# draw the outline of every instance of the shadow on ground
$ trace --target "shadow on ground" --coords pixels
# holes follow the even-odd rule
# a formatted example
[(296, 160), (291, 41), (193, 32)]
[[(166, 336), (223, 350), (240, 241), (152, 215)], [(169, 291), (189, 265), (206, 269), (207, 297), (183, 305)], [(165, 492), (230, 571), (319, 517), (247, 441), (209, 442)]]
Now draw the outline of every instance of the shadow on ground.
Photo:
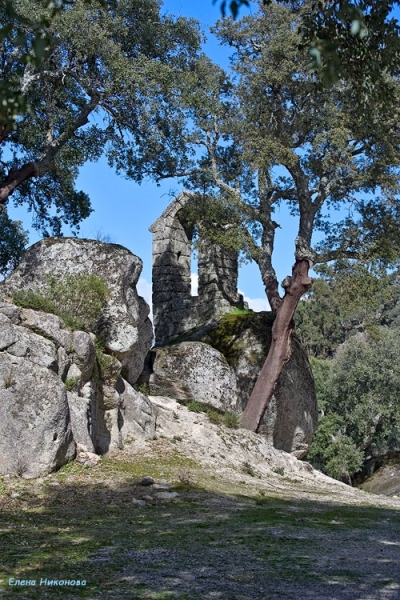
[[(394, 600), (400, 596), (400, 513), (389, 509), (341, 505), (334, 502), (299, 502), (261, 496), (257, 499), (211, 492), (189, 485), (178, 486), (179, 497), (171, 501), (154, 498), (157, 491), (137, 485), (127, 477), (120, 482), (46, 480), (38, 491), (33, 483), (25, 482), (13, 499), (8, 488), (3, 487), (0, 535), (0, 597), (35, 598), (105, 598), (201, 600), (331, 599), (372, 600), (383, 598)], [(67, 581), (86, 580), (86, 586), (47, 584), (51, 580)], [(35, 585), (9, 585), (10, 579), (36, 581)], [(142, 506), (132, 504), (132, 498), (141, 499), (145, 496), (153, 496)]]

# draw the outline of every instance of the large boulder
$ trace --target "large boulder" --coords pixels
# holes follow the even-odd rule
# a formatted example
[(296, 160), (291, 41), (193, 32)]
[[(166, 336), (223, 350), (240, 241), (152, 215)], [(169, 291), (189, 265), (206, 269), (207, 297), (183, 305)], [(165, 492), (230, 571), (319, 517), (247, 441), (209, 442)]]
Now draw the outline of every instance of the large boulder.
[(75, 457), (75, 443), (72, 434), (67, 396), (65, 386), (57, 374), (58, 369), (56, 348), (52, 342), (22, 327), (12, 324), (6, 315), (0, 313), (1, 320), (0, 339), (2, 350), (0, 354), (0, 474), (14, 473), (28, 478), (43, 475), (56, 469)]
[[(147, 359), (149, 382), (151, 393), (158, 394), (162, 391), (164, 395), (180, 399), (180, 395), (173, 390), (190, 388), (192, 394), (198, 401), (205, 402), (198, 395), (198, 389), (202, 385), (200, 381), (195, 388), (193, 381), (199, 371), (196, 362), (192, 360), (192, 354), (187, 343), (203, 342), (204, 355), (210, 356), (209, 346), (216, 351), (213, 369), (224, 361), (235, 375), (237, 390), (237, 400), (232, 395), (223, 408), (230, 411), (236, 404), (238, 413), (244, 409), (266, 357), (271, 343), (271, 332), (273, 317), (270, 312), (229, 314), (215, 318), (183, 335), (163, 348), (154, 348)], [(298, 459), (306, 455), (317, 425), (317, 403), (313, 377), (307, 356), (298, 339), (294, 336), (292, 340), (292, 354), (280, 377), (273, 397), (266, 411), (259, 430), (274, 447), (294, 454)], [(160, 378), (164, 381), (169, 381), (169, 388), (161, 389), (158, 383)], [(209, 379), (206, 369), (203, 374), (207, 383)], [(181, 356), (179, 369), (175, 356)], [(202, 350), (197, 346), (200, 356)]]
[(174, 345), (155, 349), (154, 354), (153, 372), (150, 378), (150, 389), (152, 395), (171, 397), (186, 403), (196, 401), (223, 411), (239, 411), (239, 399), (235, 374), (223, 355), (217, 350), (205, 343), (188, 341)]
[(0, 302), (0, 474), (16, 473), (26, 477), (37, 477), (53, 471), (74, 458), (76, 442), (90, 450), (104, 454), (111, 449), (120, 447), (134, 439), (154, 436), (156, 416), (148, 398), (134, 389), (120, 374), (122, 366), (115, 356), (102, 354), (97, 361), (93, 334), (82, 331), (69, 331), (59, 317), (39, 311), (20, 308), (9, 302)]
[[(145, 357), (152, 343), (153, 332), (147, 303), (137, 294), (136, 287), (142, 268), (142, 261), (127, 249), (117, 244), (108, 244), (93, 240), (70, 238), (46, 238), (30, 247), (23, 256), (19, 265), (9, 277), (0, 283), (0, 300), (11, 297), (16, 290), (31, 290), (44, 288), (48, 276), (63, 278), (66, 274), (93, 274), (104, 279), (111, 292), (110, 297), (97, 326), (98, 330), (106, 341), (106, 350), (116, 356), (122, 365), (122, 374), (129, 383), (134, 384), (142, 370)], [(74, 339), (75, 344), (80, 342)]]

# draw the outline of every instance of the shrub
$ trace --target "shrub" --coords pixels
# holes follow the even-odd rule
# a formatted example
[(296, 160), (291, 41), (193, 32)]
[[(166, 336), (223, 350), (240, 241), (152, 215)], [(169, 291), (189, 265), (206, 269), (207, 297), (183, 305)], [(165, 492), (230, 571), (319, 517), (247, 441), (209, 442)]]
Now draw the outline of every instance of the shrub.
[(212, 409), (207, 409), (207, 413), (208, 417), (211, 422), (216, 424), (221, 423), (222, 417), (218, 412)]
[(189, 410), (196, 413), (204, 412), (206, 411), (206, 407), (202, 404), (196, 401), (191, 401), (186, 405), (188, 409)]
[(243, 463), (243, 472), (253, 477), (256, 475), (256, 474), (253, 468), (249, 462), (247, 461)]
[(121, 365), (117, 358), (111, 355), (105, 353), (105, 345), (104, 341), (100, 336), (96, 336), (95, 343), (95, 347), (97, 363), (99, 372), (98, 375), (101, 380), (105, 382), (113, 383), (120, 372)]
[(225, 412), (222, 416), (222, 422), (226, 427), (235, 428), (239, 428), (241, 424), (240, 417), (236, 413), (230, 412)]
[(111, 292), (102, 278), (92, 274), (67, 274), (62, 280), (50, 275), (45, 278), (43, 289), (30, 291), (18, 290), (13, 295), (13, 301), (17, 305), (54, 314), (60, 317), (69, 328), (95, 332), (97, 322), (106, 304)]
[(322, 414), (318, 427), (306, 458), (317, 468), (335, 478), (350, 482), (352, 476), (361, 469), (365, 456), (382, 456), (390, 449), (397, 448), (400, 440), (400, 364), (398, 358), (400, 351), (400, 331), (398, 327), (376, 327), (373, 335), (367, 334), (362, 341), (354, 337), (345, 342), (336, 358), (330, 361), (312, 360), (311, 364), (315, 378), (319, 408)]
[(66, 379), (64, 384), (67, 391), (73, 391), (80, 379), (79, 375), (74, 377), (69, 377)]
[(138, 390), (139, 391), (143, 394), (146, 395), (150, 395), (150, 389), (149, 384), (145, 382), (139, 385)]
[(273, 469), (273, 473), (274, 472), (280, 475), (280, 476), (284, 476), (284, 468), (282, 467), (277, 467)]

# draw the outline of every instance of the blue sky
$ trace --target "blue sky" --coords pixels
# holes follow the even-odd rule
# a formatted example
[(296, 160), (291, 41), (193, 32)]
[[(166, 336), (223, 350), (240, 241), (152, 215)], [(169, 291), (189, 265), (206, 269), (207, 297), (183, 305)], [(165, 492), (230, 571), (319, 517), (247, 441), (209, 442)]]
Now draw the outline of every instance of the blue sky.
[[(152, 240), (148, 228), (160, 215), (175, 195), (182, 189), (175, 180), (164, 180), (158, 188), (155, 183), (149, 182), (138, 185), (117, 175), (109, 168), (104, 158), (96, 163), (88, 163), (81, 170), (77, 183), (77, 188), (89, 193), (94, 211), (89, 218), (82, 222), (79, 237), (86, 238), (95, 238), (99, 232), (110, 237), (112, 241), (126, 247), (143, 260), (143, 270), (138, 289), (148, 302), (151, 303), (151, 256)], [(210, 34), (209, 29), (220, 16), (219, 1), (213, 6), (212, 0), (165, 0), (163, 10), (178, 16), (186, 16), (196, 18), (201, 22), (208, 39), (204, 49), (212, 59), (227, 70), (229, 63), (229, 52), (227, 48), (219, 46), (217, 40)], [(286, 207), (282, 206), (273, 217), (281, 224), (282, 228), (277, 230), (274, 258), (274, 262), (280, 282), (290, 272), (294, 261), (293, 253), (293, 245), (298, 221), (290, 216)], [(239, 288), (254, 310), (267, 310), (268, 306), (258, 267), (254, 263), (242, 266), (239, 275)], [(9, 202), (9, 213), (11, 218), (21, 220), (30, 234), (30, 245), (41, 239), (37, 231), (31, 229), (31, 216), (20, 207), (16, 209)], [(252, 11), (243, 7), (240, 14), (247, 14)], [(194, 282), (196, 267), (195, 263), (192, 270)], [(67, 227), (63, 235), (70, 235)]]

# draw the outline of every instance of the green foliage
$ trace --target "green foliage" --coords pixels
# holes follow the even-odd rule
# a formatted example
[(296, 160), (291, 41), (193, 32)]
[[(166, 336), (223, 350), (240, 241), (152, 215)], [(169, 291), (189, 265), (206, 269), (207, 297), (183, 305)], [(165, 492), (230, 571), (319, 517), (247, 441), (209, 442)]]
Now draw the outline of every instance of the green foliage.
[(284, 476), (284, 468), (282, 467), (277, 467), (273, 469), (274, 472), (282, 476)]
[(17, 305), (22, 307), (54, 314), (61, 316), (58, 308), (55, 304), (53, 300), (49, 297), (40, 293), (29, 290), (18, 290), (13, 293), (13, 302)]
[[(143, 384), (139, 385), (138, 390), (145, 395), (149, 395), (150, 391), (150, 388), (148, 383), (141, 383)], [(175, 417), (175, 412), (174, 415)]]
[[(346, 0), (329, 0), (324, 2), (291, 2), (291, 9), (302, 16), (299, 30), (301, 37), (301, 47), (308, 49), (311, 61), (309, 70), (319, 76), (319, 83), (326, 87), (330, 87), (342, 80), (350, 81), (356, 96), (362, 107), (369, 96), (374, 95), (376, 99), (383, 103), (392, 90), (390, 86), (385, 86), (381, 76), (384, 71), (391, 73), (396, 72), (398, 66), (397, 59), (399, 51), (399, 27), (398, 22), (391, 13), (395, 6), (399, 6), (399, 1), (364, 0), (361, 4)], [(248, 0), (223, 0), (220, 4), (221, 15), (226, 16), (227, 5), (234, 19), (238, 16), (241, 7), (250, 5)], [(266, 10), (272, 4), (272, 0), (261, 0)], [(276, 0), (282, 4), (287, 5), (286, 0)]]
[[(16, 205), (27, 203), (34, 216), (33, 226), (48, 234), (60, 235), (63, 222), (78, 230), (80, 221), (91, 213), (90, 199), (84, 192), (76, 190), (75, 183), (80, 168), (87, 160), (94, 161), (106, 153), (109, 164), (119, 172), (139, 182), (146, 176), (156, 178), (166, 172), (171, 173), (186, 158), (186, 149), (181, 137), (182, 122), (185, 118), (178, 101), (183, 87), (189, 85), (190, 68), (197, 59), (200, 37), (198, 25), (194, 21), (160, 14), (160, 2), (156, 0), (124, 0), (100, 3), (96, 1), (74, 0), (71, 6), (52, 15), (41, 0), (18, 0), (12, 2), (13, 14), (0, 6), (3, 28), (3, 67), (0, 84), (13, 95), (22, 93), (24, 106), (17, 107), (18, 118), (14, 123), (14, 132), (7, 126), (0, 130), (3, 152), (0, 173), (0, 203), (5, 203), (12, 192)], [(40, 54), (40, 60), (27, 62), (21, 59), (22, 43), (28, 57), (36, 43), (38, 31), (46, 38), (57, 41)], [(43, 13), (48, 21), (43, 31)], [(21, 27), (24, 35), (17, 37)]]
[(186, 405), (189, 410), (196, 413), (206, 413), (209, 419), (212, 423), (225, 425), (225, 427), (234, 428), (238, 428), (241, 424), (239, 415), (235, 413), (228, 411), (224, 412), (218, 411), (204, 404), (200, 403), (196, 401), (191, 401)]
[(243, 309), (235, 307), (232, 311), (231, 311), (227, 314), (248, 314), (253, 313), (255, 312), (251, 309)]
[(344, 436), (334, 439), (328, 447), (325, 454), (326, 470), (327, 474), (334, 478), (347, 480), (351, 482), (351, 476), (358, 471), (359, 471), (363, 463), (364, 453), (358, 449), (350, 437)]
[(222, 415), (222, 422), (226, 427), (235, 428), (239, 428), (241, 424), (240, 417), (237, 413), (229, 412), (230, 411), (226, 412)]
[(302, 23), (300, 28), (303, 48), (309, 46), (312, 60), (311, 69), (318, 73), (324, 85), (331, 86), (341, 80), (350, 80), (355, 97), (362, 107), (372, 96), (378, 101), (383, 103), (392, 90), (382, 76), (384, 72), (392, 74), (398, 69), (397, 58), (399, 50), (399, 26), (397, 20), (390, 14), (394, 6), (399, 5), (397, 1), (382, 2), (375, 0), (364, 0), (361, 4), (346, 0), (329, 0), (323, 3), (299, 3), (304, 6)]
[(342, 311), (341, 303), (332, 286), (325, 281), (320, 279), (316, 279), (311, 290), (298, 305), (295, 315), (296, 333), (299, 337), (309, 356), (317, 356), (322, 355), (327, 348), (334, 350), (337, 345), (345, 341), (345, 331), (343, 330), (341, 317)]
[(332, 477), (340, 480), (343, 479), (347, 482), (349, 478), (361, 468), (364, 458), (364, 453), (358, 449), (353, 440), (342, 432), (345, 430), (344, 418), (334, 413), (321, 417), (319, 424), (309, 451), (307, 455), (307, 460), (311, 462), (315, 468), (319, 469)]
[[(259, 265), (264, 284), (269, 286), (276, 277), (272, 262), (275, 232), (279, 226), (279, 206), (285, 202), (292, 215), (299, 219), (299, 228), (292, 244), (298, 258), (312, 257), (314, 265), (343, 257), (359, 258), (362, 262), (383, 258), (392, 260), (400, 256), (400, 214), (397, 196), (400, 189), (400, 148), (396, 114), (398, 101), (390, 97), (382, 106), (374, 95), (368, 99), (368, 119), (360, 117), (352, 87), (342, 82), (331, 90), (316, 86), (316, 77), (309, 72), (309, 55), (302, 45), (299, 30), (303, 13), (287, 3), (270, 3), (267, 7), (260, 3), (258, 13), (238, 20), (224, 19), (218, 22), (214, 30), (222, 43), (233, 49), (231, 80), (222, 70), (212, 66), (204, 59), (197, 64), (192, 76), (197, 82), (197, 94), (193, 95), (194, 85), (183, 97), (193, 118), (183, 134), (196, 159), (187, 163), (183, 178), (185, 186), (194, 191), (199, 229), (206, 237), (235, 251), (241, 251), (245, 260), (253, 260)], [(331, 329), (337, 329), (337, 322), (324, 323), (321, 339), (311, 340), (311, 346), (320, 345)], [(330, 213), (348, 207), (348, 216), (336, 223)], [(400, 90), (398, 79), (385, 74), (396, 94)], [(312, 249), (311, 242), (317, 231), (323, 232), (322, 241)], [(342, 341), (339, 329), (337, 343)]]
[(69, 377), (65, 380), (64, 384), (67, 391), (73, 391), (78, 383), (80, 379), (79, 375), (74, 377)]
[(331, 266), (317, 266), (316, 270), (322, 277), (315, 280), (312, 289), (299, 304), (295, 316), (296, 332), (310, 356), (327, 356), (357, 330), (366, 331), (372, 336), (376, 326), (393, 323), (400, 309), (400, 287), (396, 284), (397, 271), (389, 272), (386, 264), (373, 263), (363, 264), (358, 261), (337, 261)]
[[(226, 16), (226, 12), (227, 4), (232, 15), (234, 19), (238, 16), (240, 7), (243, 6), (250, 6), (249, 0), (223, 0), (220, 4), (220, 9), (222, 16)], [(213, 0), (214, 5), (218, 0)]]
[(105, 348), (105, 341), (101, 335), (96, 335), (95, 342), (95, 348), (98, 371), (97, 375), (98, 379), (104, 382), (109, 382), (114, 383), (116, 378), (120, 372), (121, 366), (117, 358), (110, 354), (106, 353)]
[(400, 369), (398, 357), (400, 353), (400, 330), (396, 327), (378, 326), (374, 332), (374, 336), (368, 335), (363, 340), (353, 337), (346, 341), (335, 359), (328, 361), (314, 359), (311, 363), (315, 378), (319, 407), (322, 415), (307, 457), (313, 465), (336, 478), (349, 478), (361, 467), (364, 459), (368, 456), (383, 456), (389, 449), (398, 447), (400, 439)]
[(11, 221), (8, 216), (7, 212), (5, 210), (0, 213), (0, 275), (7, 276), (15, 269), (19, 262), (28, 242), (28, 237), (27, 232), (22, 229), (21, 221)]
[(221, 421), (221, 415), (216, 411), (211, 409), (207, 409), (207, 412), (206, 410), (209, 419), (212, 423), (219, 424)]
[(327, 384), (331, 376), (332, 371), (334, 367), (334, 361), (330, 360), (322, 359), (311, 357), (309, 359), (310, 365), (312, 369), (318, 404), (318, 409), (323, 415), (330, 400), (329, 391)]
[(254, 469), (251, 464), (247, 461), (245, 461), (242, 468), (243, 472), (253, 477), (255, 477), (256, 474)]
[(185, 406), (192, 412), (198, 413), (203, 412), (205, 412), (206, 408), (205, 405), (202, 404), (196, 401), (191, 401)]
[(13, 300), (17, 305), (58, 315), (62, 318), (66, 325), (72, 329), (77, 329), (87, 331), (96, 331), (97, 323), (111, 293), (104, 280), (92, 274), (66, 274), (62, 280), (50, 275), (45, 279), (43, 288), (37, 291), (29, 290), (20, 290), (13, 293)]

